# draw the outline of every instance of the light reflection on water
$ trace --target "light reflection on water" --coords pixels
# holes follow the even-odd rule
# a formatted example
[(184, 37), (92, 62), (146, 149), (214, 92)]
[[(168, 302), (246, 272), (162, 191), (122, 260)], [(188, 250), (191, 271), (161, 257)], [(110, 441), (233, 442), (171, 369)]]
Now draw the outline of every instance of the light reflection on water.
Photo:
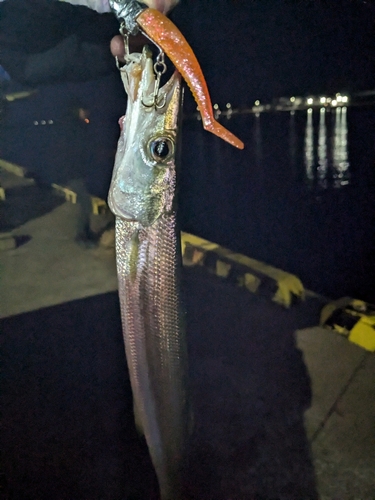
[(314, 180), (314, 166), (315, 162), (314, 157), (314, 139), (313, 116), (313, 111), (310, 107), (307, 112), (307, 119), (305, 137), (305, 164), (307, 180), (312, 184)]
[(333, 160), (334, 172), (333, 176), (334, 178), (334, 187), (339, 188), (350, 183), (350, 173), (349, 169), (350, 165), (348, 159), (348, 145), (347, 136), (348, 132), (347, 125), (347, 107), (336, 109), (335, 123), (334, 144)]
[(327, 128), (326, 124), (325, 107), (320, 109), (319, 123), (318, 146), (318, 165), (317, 170), (318, 184), (321, 188), (326, 189), (328, 184), (327, 179), (328, 169), (327, 146)]
[(363, 108), (353, 106), (348, 108), (299, 110), (287, 112), (240, 114), (231, 118), (230, 123), (222, 116), (223, 124), (245, 141), (245, 151), (235, 151), (227, 144), (204, 132), (200, 122), (187, 122), (184, 131), (184, 156), (181, 212), (184, 216), (184, 229), (299, 276), (307, 288), (332, 297), (347, 295), (373, 297), (375, 270), (373, 259), (375, 252), (374, 219), (375, 215), (375, 142), (375, 111), (373, 107)]
[[(304, 159), (306, 180), (310, 188), (326, 189), (333, 188), (340, 188), (349, 184), (350, 180), (350, 164), (348, 160), (348, 145), (347, 136), (348, 132), (347, 121), (347, 107), (340, 107), (328, 113), (324, 107), (319, 110), (319, 118), (314, 120), (316, 113), (311, 108), (307, 110), (307, 114), (304, 145)], [(290, 130), (290, 134), (295, 134), (295, 130)]]

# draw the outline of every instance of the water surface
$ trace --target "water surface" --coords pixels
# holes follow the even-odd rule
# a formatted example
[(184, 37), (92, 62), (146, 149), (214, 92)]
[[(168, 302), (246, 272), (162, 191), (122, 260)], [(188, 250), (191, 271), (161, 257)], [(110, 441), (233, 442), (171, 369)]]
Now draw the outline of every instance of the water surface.
[(349, 294), (374, 300), (375, 258), (375, 179), (374, 164), (375, 114), (373, 108), (340, 107), (335, 109), (323, 108), (291, 112), (277, 112), (235, 116), (228, 120), (224, 117), (221, 121), (244, 140), (247, 149), (238, 152), (219, 141), (205, 136), (199, 130), (200, 122), (187, 121), (184, 130), (182, 186), (181, 202), (184, 228), (300, 276), (306, 287), (333, 297)]

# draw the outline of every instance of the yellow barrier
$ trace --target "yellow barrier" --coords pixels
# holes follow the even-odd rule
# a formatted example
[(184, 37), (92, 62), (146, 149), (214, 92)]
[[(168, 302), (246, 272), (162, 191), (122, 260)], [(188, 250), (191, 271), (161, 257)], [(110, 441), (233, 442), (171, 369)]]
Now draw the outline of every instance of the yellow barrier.
[(94, 196), (91, 197), (92, 204), (93, 214), (97, 215), (104, 212), (108, 209), (107, 203), (102, 199)]
[(184, 265), (188, 266), (201, 265), (207, 268), (221, 278), (225, 278), (235, 282), (238, 286), (243, 286), (253, 293), (265, 291), (272, 296), (272, 300), (285, 307), (289, 307), (295, 299), (304, 299), (305, 293), (303, 285), (299, 278), (291, 274), (246, 256), (231, 251), (216, 244), (187, 233), (182, 233), (181, 237), (181, 241), (183, 260)]
[(327, 304), (322, 310), (320, 322), (321, 326), (334, 331), (348, 338), (348, 340), (358, 345), (371, 352), (375, 352), (375, 306), (362, 301), (356, 300), (349, 297), (345, 297)]
[(24, 99), (28, 97), (29, 97), (37, 92), (37, 90), (33, 90), (31, 91), (24, 91), (16, 92), (4, 95), (6, 101), (11, 102), (20, 99)]
[(76, 204), (77, 202), (77, 194), (69, 188), (61, 186), (56, 184), (52, 184), (52, 187), (63, 195), (67, 201), (71, 202), (72, 204)]
[(2, 168), (7, 171), (19, 177), (25, 177), (26, 173), (26, 169), (25, 168), (7, 161), (3, 159), (0, 159), (0, 168)]

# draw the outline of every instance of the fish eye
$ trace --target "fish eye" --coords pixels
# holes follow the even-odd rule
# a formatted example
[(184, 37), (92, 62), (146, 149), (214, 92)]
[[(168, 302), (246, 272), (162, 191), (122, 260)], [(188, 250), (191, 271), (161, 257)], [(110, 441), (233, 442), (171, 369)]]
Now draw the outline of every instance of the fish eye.
[(162, 137), (155, 139), (150, 142), (150, 151), (153, 158), (157, 161), (161, 161), (166, 159), (173, 151), (173, 143), (169, 138), (165, 137)]

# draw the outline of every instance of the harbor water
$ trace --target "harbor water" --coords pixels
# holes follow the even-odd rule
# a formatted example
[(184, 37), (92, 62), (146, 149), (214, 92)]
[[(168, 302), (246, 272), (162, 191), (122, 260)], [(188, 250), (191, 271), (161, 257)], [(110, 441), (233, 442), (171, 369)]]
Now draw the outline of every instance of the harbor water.
[(234, 151), (221, 141), (203, 139), (199, 132), (200, 122), (189, 120), (184, 124), (183, 163), (181, 199), (184, 229), (298, 275), (308, 288), (331, 297), (351, 295), (369, 300), (375, 300), (375, 169), (375, 116), (374, 107), (318, 108), (294, 111), (236, 115), (229, 120), (224, 116), (220, 121), (237, 134), (247, 144), (244, 151)]

